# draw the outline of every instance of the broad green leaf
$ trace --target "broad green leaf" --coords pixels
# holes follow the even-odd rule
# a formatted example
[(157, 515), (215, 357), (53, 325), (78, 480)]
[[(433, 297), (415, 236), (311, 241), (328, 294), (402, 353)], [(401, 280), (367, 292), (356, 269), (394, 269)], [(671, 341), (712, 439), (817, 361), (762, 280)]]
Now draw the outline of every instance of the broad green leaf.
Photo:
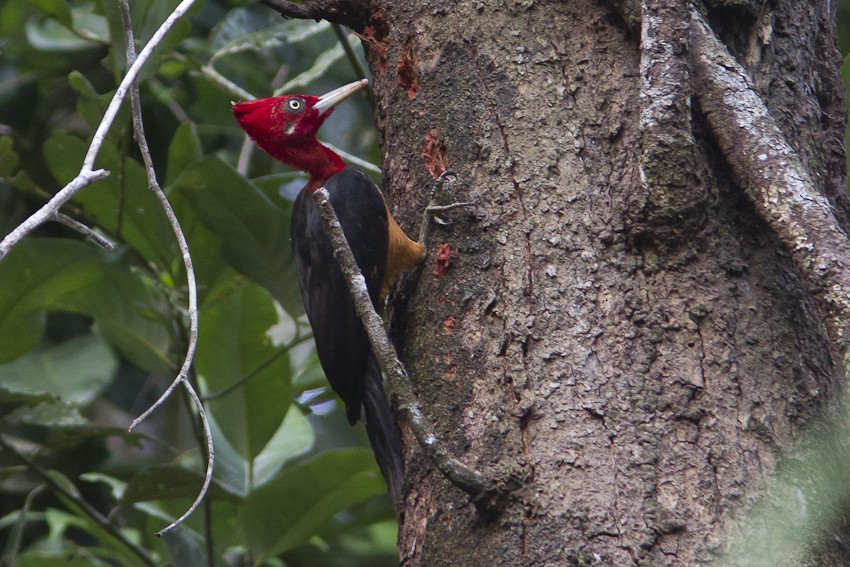
[(118, 359), (102, 339), (96, 335), (82, 335), (52, 348), (32, 352), (10, 363), (0, 366), (0, 385), (11, 391), (33, 394), (46, 393), (56, 396), (63, 401), (81, 405), (90, 402), (110, 384), (118, 368)]
[(0, 384), (0, 404), (15, 405), (24, 405), (32, 407), (44, 402), (53, 401), (56, 397), (48, 393), (33, 393), (19, 392), (9, 389)]
[(34, 49), (49, 52), (74, 52), (99, 47), (97, 42), (82, 38), (57, 20), (50, 18), (40, 21), (34, 18), (27, 19), (26, 29), (27, 39)]
[(217, 423), (215, 415), (208, 412), (208, 417), (214, 442), (215, 458), (214, 476), (217, 483), (230, 493), (240, 496), (248, 495), (249, 488), (249, 464), (231, 444)]
[(285, 349), (273, 345), (268, 333), (270, 328), (277, 323), (278, 317), (272, 298), (261, 287), (246, 282), (201, 312), (196, 365), (209, 393), (227, 391), (227, 393), (211, 401), (209, 407), (230, 442), (248, 462), (258, 455), (281, 425), (291, 400), (289, 377), (289, 362)]
[(279, 173), (253, 179), (253, 183), (274, 203), (286, 211), (291, 215), (292, 204), (295, 197), (306, 184), (308, 179), (306, 175), (297, 171)]
[(208, 156), (188, 166), (175, 182), (175, 188), (189, 200), (195, 213), (210, 231), (221, 239), (224, 258), (233, 267), (266, 288), (291, 315), (303, 311), (295, 277), (295, 270), (289, 243), (289, 215), (271, 202), (253, 184), (216, 156)]
[(324, 452), (305, 462), (285, 471), (272, 481), (253, 491), (246, 499), (240, 510), (239, 519), (247, 546), (259, 560), (293, 548), (307, 541), (310, 536), (325, 525), (334, 515), (352, 505), (384, 492), (386, 488), (369, 450), (349, 448)]
[(64, 25), (70, 29), (72, 25), (72, 16), (70, 6), (66, 0), (28, 0), (28, 3), (34, 6), (42, 11), (46, 14), (55, 18)]
[(256, 23), (250, 13), (243, 9), (230, 10), (215, 28), (211, 40), (211, 45), (216, 51), (213, 57), (217, 58), (245, 51), (253, 51), (278, 47), (308, 40), (330, 29), (331, 25), (327, 21), (315, 22), (308, 22), (293, 20), (287, 21), (271, 26), (265, 26), (256, 30)]
[(77, 35), (101, 44), (108, 44), (110, 36), (106, 18), (102, 15), (92, 11), (94, 3), (82, 3), (72, 8), (73, 29)]
[[(169, 199), (181, 225), (193, 258), (193, 266), (198, 286), (199, 300), (200, 306), (205, 302), (207, 293), (214, 289), (217, 282), (231, 279), (240, 276), (237, 271), (229, 266), (223, 257), (221, 239), (210, 231), (196, 215), (190, 203), (182, 193), (178, 192), (169, 193)], [(175, 273), (179, 272), (180, 280), (185, 279), (182, 261), (175, 259)]]
[(315, 348), (311, 348), (310, 352), (304, 359), (299, 366), (292, 381), (294, 390), (298, 393), (317, 388), (323, 387), (328, 385)]
[[(0, 313), (0, 343), (3, 347), (0, 351), (0, 363), (14, 360), (35, 348), (40, 342), (46, 325), (46, 312), (42, 310), (32, 310), (30, 311), (16, 311)], [(4, 307), (0, 303), (0, 308)]]
[(150, 318), (140, 310), (162, 302), (129, 264), (120, 261), (120, 252), (106, 255), (89, 243), (66, 239), (47, 239), (39, 238), (22, 241), (0, 264), (0, 345), (0, 362), (5, 362), (32, 350), (41, 340), (45, 309), (57, 309), (88, 314), (96, 320), (102, 335), (132, 361), (143, 368), (158, 372), (170, 372), (174, 364), (168, 357), (171, 339), (164, 321)]
[(189, 165), (201, 159), (202, 155), (202, 149), (195, 122), (183, 122), (177, 129), (173, 137), (168, 150), (166, 182), (166, 186), (170, 186)]
[(254, 486), (259, 486), (271, 480), (283, 466), (287, 462), (296, 457), (303, 455), (312, 448), (315, 442), (315, 435), (312, 428), (299, 408), (293, 405), (288, 410), (283, 423), (254, 461)]
[[(163, 267), (169, 267), (175, 252), (175, 244), (170, 226), (155, 197), (148, 187), (146, 175), (141, 164), (129, 157), (122, 158), (112, 144), (105, 143), (95, 166), (109, 170), (112, 174), (105, 179), (94, 183), (76, 196), (75, 201), (83, 206), (85, 212), (111, 232), (118, 232), (122, 238), (147, 259)], [(44, 154), (53, 175), (61, 184), (73, 178), (87, 151), (87, 144), (79, 138), (63, 133), (56, 133), (45, 143)]]
[(113, 499), (117, 501), (121, 498), (126, 488), (127, 484), (126, 482), (111, 476), (97, 472), (92, 472), (90, 473), (83, 473), (78, 478), (82, 481), (92, 483), (102, 483), (109, 487)]
[(9, 177), (14, 173), (18, 166), (19, 162), (19, 157), (14, 148), (14, 143), (12, 138), (8, 136), (0, 136), (0, 178), (5, 177)]
[(0, 363), (12, 360), (31, 350), (40, 342), (43, 331), (45, 315), (43, 310), (71, 292), (87, 286), (102, 276), (101, 260), (92, 244), (65, 239), (27, 239), (18, 244), (0, 263), (0, 343), (3, 347), (0, 351)]
[(52, 553), (38, 550), (25, 552), (19, 555), (15, 559), (15, 567), (107, 567), (111, 564), (104, 561), (98, 560), (94, 554), (96, 550), (88, 549), (84, 555), (73, 550), (69, 550), (64, 553)]
[[(68, 520), (68, 524), (88, 534), (100, 542), (103, 546), (92, 550), (93, 554), (97, 550), (97, 555), (111, 559), (103, 565), (117, 564), (129, 567), (148, 567), (149, 563), (142, 559), (132, 551), (121, 541), (95, 521), (82, 509), (76, 501), (57, 493), (57, 495), (62, 502), (73, 514)], [(79, 492), (66, 477), (57, 471), (51, 469), (50, 474), (57, 482), (70, 485), (68, 491), (75, 494)]]
[[(94, 86), (87, 77), (78, 71), (72, 71), (68, 76), (69, 85), (79, 94), (76, 106), (78, 112), (92, 130), (96, 130), (100, 123), (106, 110), (114, 95), (114, 89), (101, 94), (97, 92)], [(109, 131), (109, 139), (116, 144), (123, 136), (122, 130), (132, 121), (129, 104), (122, 104), (112, 126)]]
[(65, 295), (56, 305), (60, 309), (87, 314), (94, 318), (99, 334), (137, 366), (153, 372), (168, 374), (173, 372), (177, 366), (170, 353), (172, 338), (167, 327), (170, 314), (157, 312), (156, 306), (162, 304), (161, 298), (157, 296), (151, 286), (146, 284), (138, 272), (125, 263), (104, 263), (102, 277), (85, 287)]
[[(160, 500), (168, 500), (180, 498), (195, 499), (203, 483), (203, 476), (198, 473), (177, 465), (163, 465), (149, 468), (137, 474), (127, 483), (120, 501), (121, 507), (141, 502)], [(209, 496), (213, 498), (222, 498), (235, 501), (235, 497), (229, 493), (213, 483), (210, 488)]]
[(176, 566), (187, 567), (209, 567), (209, 560), (203, 539), (195, 532), (183, 526), (178, 526), (163, 535), (163, 542), (171, 564)]
[(64, 402), (46, 402), (34, 407), (22, 407), (15, 410), (5, 417), (8, 422), (18, 424), (57, 428), (63, 428), (67, 427), (78, 428), (87, 426), (90, 422), (81, 415), (77, 405)]

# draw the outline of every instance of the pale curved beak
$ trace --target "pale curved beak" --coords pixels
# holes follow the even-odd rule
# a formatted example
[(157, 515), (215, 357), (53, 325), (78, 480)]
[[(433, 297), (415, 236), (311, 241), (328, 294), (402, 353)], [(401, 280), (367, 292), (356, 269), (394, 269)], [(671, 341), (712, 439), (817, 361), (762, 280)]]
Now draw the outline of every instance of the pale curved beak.
[(314, 105), (313, 109), (317, 110), (322, 113), (332, 108), (337, 104), (353, 94), (364, 88), (368, 83), (368, 79), (362, 79), (333, 90), (319, 97), (319, 101)]

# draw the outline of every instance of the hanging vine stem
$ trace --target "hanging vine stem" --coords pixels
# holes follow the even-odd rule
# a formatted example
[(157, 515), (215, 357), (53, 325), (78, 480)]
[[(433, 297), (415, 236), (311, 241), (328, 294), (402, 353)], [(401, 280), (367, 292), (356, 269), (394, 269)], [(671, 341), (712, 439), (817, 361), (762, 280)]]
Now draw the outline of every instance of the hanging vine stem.
[[(131, 424), (130, 431), (137, 426), (169, 397), (179, 383), (186, 388), (197, 409), (203, 428), (206, 442), (207, 464), (203, 485), (196, 498), (184, 514), (156, 534), (160, 536), (178, 525), (197, 509), (207, 492), (211, 483), (214, 467), (214, 448), (210, 424), (201, 400), (188, 378), (188, 374), (194, 359), (198, 337), (198, 315), (197, 286), (192, 260), (187, 241), (179, 222), (166, 196), (157, 182), (152, 159), (144, 132), (138, 83), (134, 80), (130, 85), (130, 93), (134, 133), (134, 137), (140, 149), (146, 171), (149, 186), (157, 198), (168, 219), (177, 240), (186, 271), (188, 294), (188, 310), (190, 325), (187, 350), (182, 367), (171, 385), (155, 403)], [(127, 0), (121, 0), (119, 3), (125, 35), (127, 61), (130, 66), (134, 64), (136, 57), (130, 12)]]

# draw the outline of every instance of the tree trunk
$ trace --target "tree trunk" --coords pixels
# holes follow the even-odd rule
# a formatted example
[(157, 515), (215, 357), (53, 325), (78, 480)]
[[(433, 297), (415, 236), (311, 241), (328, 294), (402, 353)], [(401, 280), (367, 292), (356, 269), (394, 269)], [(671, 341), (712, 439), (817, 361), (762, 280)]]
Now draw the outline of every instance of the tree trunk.
[[(482, 516), (467, 496), (437, 473), (407, 431), (407, 492), (400, 532), (400, 554), (404, 565), (697, 565), (722, 554), (736, 522), (759, 495), (777, 463), (825, 406), (836, 399), (840, 358), (829, 337), (822, 312), (782, 244), (744, 195), (690, 90), (689, 10), (665, 0), (620, 3), (464, 0), (448, 3), (375, 1), (363, 34), (369, 50), (384, 146), (384, 187), (393, 212), (407, 228), (414, 227), (436, 173), (448, 166), (461, 178), (445, 201), (473, 200), (474, 210), (447, 214), (453, 224), (432, 234), (428, 264), (411, 293), (398, 343), (420, 401), (455, 457), (480, 469), (518, 461), (523, 475), (522, 487), (506, 496), (503, 509), (493, 517)], [(738, 1), (710, 6), (708, 21), (746, 71), (786, 138), (847, 227), (843, 144), (844, 115), (831, 3)]]
[[(453, 456), (483, 471), (518, 466), (521, 484), (485, 507), (441, 476), (405, 426), (407, 488), (399, 541), (403, 565), (697, 565), (717, 560), (763, 525), (780, 524), (784, 535), (747, 545), (758, 553), (730, 558), (739, 565), (845, 565), (850, 552), (838, 519), (850, 506), (846, 489), (847, 463), (836, 458), (848, 443), (815, 436), (830, 423), (822, 415), (846, 415), (838, 399), (839, 379), (850, 376), (850, 246), (843, 137), (846, 119), (835, 38), (833, 2), (710, 0), (706, 15), (677, 0), (576, 0), (571, 2), (472, 0), (453, 2), (364, 0), (261, 0), (288, 16), (331, 19), (359, 30), (368, 49), (384, 151), (384, 187), (394, 214), (410, 229), (426, 201), (433, 177), (449, 167), (462, 179), (442, 201), (475, 200), (472, 213), (450, 213), (452, 224), (432, 234), (428, 264), (394, 312), (396, 338), (420, 401)], [(783, 538), (802, 542), (792, 550)], [(832, 470), (839, 482), (825, 483)]]

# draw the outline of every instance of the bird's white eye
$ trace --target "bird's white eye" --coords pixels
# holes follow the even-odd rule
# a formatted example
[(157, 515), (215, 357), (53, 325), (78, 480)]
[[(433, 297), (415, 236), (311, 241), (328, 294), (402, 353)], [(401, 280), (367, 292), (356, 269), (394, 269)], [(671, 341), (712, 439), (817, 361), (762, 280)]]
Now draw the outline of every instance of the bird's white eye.
[(298, 112), (302, 110), (304, 106), (304, 102), (301, 99), (295, 98), (287, 101), (286, 105), (288, 110), (292, 112)]

